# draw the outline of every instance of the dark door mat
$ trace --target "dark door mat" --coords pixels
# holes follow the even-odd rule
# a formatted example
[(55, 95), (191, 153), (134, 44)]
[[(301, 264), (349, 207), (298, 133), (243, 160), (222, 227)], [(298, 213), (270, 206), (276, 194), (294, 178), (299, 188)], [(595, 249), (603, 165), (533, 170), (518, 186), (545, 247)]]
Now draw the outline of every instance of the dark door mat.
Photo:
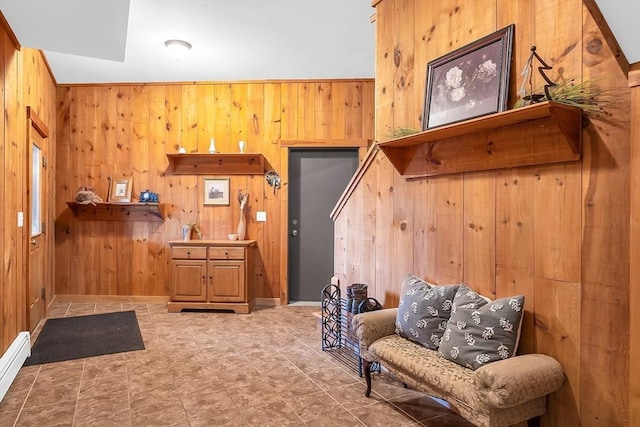
[(144, 346), (135, 311), (120, 312), (63, 318), (48, 319), (31, 350), (31, 356), (25, 361), (24, 366), (29, 366), (130, 351), (143, 350)]

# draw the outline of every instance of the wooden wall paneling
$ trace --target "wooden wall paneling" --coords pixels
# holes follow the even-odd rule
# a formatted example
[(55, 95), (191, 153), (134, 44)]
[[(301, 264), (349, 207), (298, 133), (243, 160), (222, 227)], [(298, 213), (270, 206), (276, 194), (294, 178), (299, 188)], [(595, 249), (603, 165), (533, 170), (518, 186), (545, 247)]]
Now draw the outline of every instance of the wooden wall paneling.
[(395, 200), (401, 200), (402, 203), (393, 203), (393, 215), (392, 219), (393, 241), (392, 245), (393, 251), (391, 261), (393, 267), (390, 285), (393, 294), (399, 293), (401, 284), (406, 273), (412, 273), (415, 267), (414, 256), (414, 199), (415, 195), (414, 190), (415, 186), (408, 182), (393, 168), (393, 195)]
[[(328, 134), (333, 138), (346, 138), (347, 115), (350, 109), (347, 99), (348, 89), (352, 89), (353, 85), (343, 82), (333, 82), (331, 85), (331, 89), (329, 94), (330, 110), (327, 126)], [(357, 121), (361, 124), (361, 119)]]
[[(581, 385), (581, 407), (582, 419), (589, 423), (604, 425), (630, 425), (628, 393), (629, 361), (629, 311), (634, 302), (629, 299), (630, 237), (629, 223), (630, 213), (630, 156), (631, 144), (629, 124), (633, 118), (630, 114), (630, 95), (625, 76), (588, 9), (583, 7), (583, 80), (594, 80), (606, 93), (613, 94), (618, 101), (607, 109), (609, 114), (605, 119), (590, 116), (590, 125), (585, 129), (586, 139), (583, 164), (590, 167), (583, 170), (582, 194), (583, 203), (582, 274), (582, 323), (581, 350), (584, 376)], [(585, 374), (594, 363), (602, 364), (603, 369)], [(594, 407), (598, 403), (607, 407)]]
[(311, 82), (303, 82), (298, 83), (297, 92), (298, 97), (297, 106), (297, 133), (296, 137), (300, 139), (315, 139), (316, 123), (315, 112), (314, 110), (316, 105), (315, 100), (316, 95), (315, 84)]
[(214, 86), (211, 84), (207, 84), (203, 85), (197, 85), (197, 100), (196, 111), (197, 117), (196, 121), (197, 127), (197, 152), (202, 153), (209, 153), (210, 139), (214, 137), (214, 125), (215, 121), (214, 112), (215, 99)]
[(436, 226), (437, 222), (436, 216), (437, 207), (435, 202), (436, 196), (437, 180), (425, 179), (420, 179), (411, 182), (415, 189), (414, 216), (414, 267), (412, 273), (432, 283), (438, 282), (433, 274), (437, 260), (437, 241), (435, 233), (437, 230)]
[[(343, 104), (345, 109), (345, 126), (344, 135), (338, 133), (336, 128), (333, 130), (332, 135), (335, 138), (359, 138), (372, 139), (372, 135), (363, 135), (363, 130), (367, 117), (364, 117), (362, 104), (363, 90), (363, 86), (366, 82), (356, 82), (350, 84), (346, 87), (346, 91)], [(339, 82), (333, 82), (334, 92), (337, 88), (342, 89), (343, 84)], [(334, 111), (332, 121), (338, 121), (336, 117), (337, 112)], [(367, 105), (373, 105), (373, 100), (371, 99)], [(365, 152), (368, 147), (364, 147)], [(364, 156), (360, 156), (361, 160)], [(339, 111), (340, 108), (335, 109)]]
[(354, 218), (358, 218), (358, 222), (353, 227), (359, 230), (354, 240), (356, 246), (350, 251), (348, 256), (357, 260), (357, 266), (356, 275), (358, 283), (364, 283), (368, 285), (367, 294), (370, 296), (378, 294), (376, 290), (376, 253), (375, 249), (376, 241), (376, 210), (372, 208), (376, 204), (377, 196), (377, 178), (375, 174), (365, 174), (362, 179), (360, 187), (362, 191), (355, 207), (355, 213)]
[[(165, 214), (167, 215), (167, 202), (168, 194), (167, 189), (164, 185), (166, 171), (168, 164), (166, 157), (166, 152), (174, 152), (173, 145), (166, 138), (165, 87), (153, 85), (148, 87), (149, 95), (148, 113), (149, 121), (149, 135), (147, 143), (149, 156), (148, 173), (148, 188), (159, 194), (160, 201), (165, 207)], [(169, 255), (166, 247), (164, 235), (165, 224), (154, 223), (154, 225), (148, 225), (148, 249), (148, 274), (147, 283), (149, 296), (169, 295), (169, 270), (168, 265)]]
[[(130, 143), (132, 157), (135, 161), (133, 167), (133, 176), (137, 191), (136, 196), (141, 191), (149, 189), (149, 129), (150, 125), (149, 112), (150, 97), (149, 92), (149, 86), (132, 86), (131, 99), (131, 109), (132, 131)], [(155, 223), (136, 222), (132, 223), (132, 260), (131, 291), (132, 295), (160, 295), (152, 293), (148, 283), (150, 273), (149, 264), (149, 229), (156, 226)]]
[(393, 120), (394, 82), (393, 77), (395, 73), (393, 43), (388, 42), (394, 40), (395, 31), (394, 6), (395, 0), (386, 0), (376, 6), (376, 56), (375, 73), (376, 77), (375, 86), (375, 140), (382, 141), (389, 138), (389, 129), (396, 127)]
[[(287, 213), (281, 210), (280, 198), (284, 188), (275, 189), (267, 185), (264, 176), (255, 177), (262, 182), (264, 187), (263, 196), (263, 207), (267, 215), (267, 221), (261, 224), (263, 239), (261, 247), (262, 256), (261, 279), (260, 286), (256, 287), (256, 297), (261, 298), (278, 296), (280, 292), (280, 224), (288, 222)], [(278, 83), (264, 83), (264, 108), (262, 125), (263, 139), (262, 152), (266, 159), (269, 168), (281, 174), (281, 163), (279, 142), (281, 133), (282, 113), (282, 85)]]
[(498, 171), (496, 182), (496, 212), (495, 216), (496, 224), (496, 296), (525, 295), (525, 310), (518, 352), (523, 354), (536, 352), (535, 335), (535, 316), (534, 305), (536, 300), (534, 290), (535, 275), (534, 216), (534, 200), (535, 168), (517, 168), (509, 170)]
[[(314, 116), (313, 139), (324, 139), (333, 137), (332, 132), (332, 92), (333, 86), (331, 82), (318, 82), (313, 85), (315, 105), (314, 105), (312, 110), (307, 113)], [(342, 134), (344, 132), (344, 120), (340, 126)], [(343, 98), (341, 102), (345, 102)]]
[[(54, 231), (55, 237), (54, 253), (59, 262), (56, 262), (53, 286), (62, 294), (69, 294), (69, 265), (68, 261), (70, 254), (69, 234), (72, 220), (72, 213), (67, 209), (66, 201), (74, 201), (75, 190), (71, 190), (76, 184), (71, 184), (70, 173), (71, 150), (70, 143), (71, 138), (70, 121), (70, 88), (57, 88), (56, 93), (57, 106), (56, 111), (56, 151), (55, 162), (52, 168), (55, 172), (55, 212), (54, 216), (55, 222), (55, 227)], [(50, 294), (51, 298), (55, 293), (55, 289)]]
[[(221, 152), (232, 152), (231, 139), (231, 129), (230, 125), (231, 105), (231, 84), (216, 84), (214, 87), (214, 102), (213, 117), (215, 121), (215, 124), (213, 128), (213, 134), (215, 138), (217, 150)], [(237, 141), (234, 141), (236, 145), (232, 148), (237, 149)]]
[[(199, 117), (198, 113), (199, 101), (199, 96), (198, 86), (192, 85), (181, 85), (182, 90), (181, 107), (181, 120), (180, 127), (182, 146), (186, 149), (187, 153), (193, 153), (198, 152), (198, 135)], [(200, 152), (208, 152), (204, 150)]]
[[(181, 180), (182, 175), (178, 175), (164, 174), (165, 211), (164, 236), (166, 241), (182, 238), (182, 229), (183, 221), (187, 219), (182, 217), (182, 213), (191, 211), (192, 207), (183, 204), (183, 197), (184, 191)], [(171, 152), (175, 152), (182, 145), (180, 124), (182, 123), (182, 85), (165, 86), (165, 119), (166, 123), (164, 139), (166, 140), (167, 147), (177, 147)]]
[[(580, 343), (581, 329), (580, 283), (559, 282), (538, 277), (535, 280), (535, 301), (533, 307), (535, 312), (536, 332), (536, 340), (538, 347), (538, 351), (553, 357), (561, 363), (566, 379), (561, 389), (550, 396), (547, 400), (547, 412), (542, 418), (542, 426), (551, 426), (590, 425), (590, 423), (580, 422), (580, 382), (584, 371), (577, 362), (581, 357)], [(591, 375), (599, 370), (592, 367), (586, 375)]]
[(415, 1), (395, 1), (394, 26), (396, 30), (393, 51), (393, 66), (395, 67), (393, 79), (394, 89), (393, 93), (394, 117), (394, 127), (403, 127), (408, 128), (415, 127), (415, 120), (418, 115), (417, 110), (417, 102), (414, 89), (414, 55), (415, 35), (414, 31), (415, 19)]
[[(266, 182), (263, 175), (249, 175), (247, 179), (246, 187), (249, 193), (249, 201), (246, 210), (247, 237), (257, 241), (259, 255), (254, 258), (252, 277), (254, 290), (262, 290), (264, 286), (264, 253), (262, 252), (265, 242), (264, 223), (256, 222), (256, 212), (265, 210), (265, 192)], [(265, 104), (264, 83), (251, 83), (246, 85), (247, 89), (246, 97), (247, 107), (245, 111), (245, 120), (247, 124), (246, 143), (245, 152), (264, 153), (265, 147), (264, 131), (265, 119)], [(254, 295), (258, 293), (254, 291)]]
[(286, 304), (288, 301), (288, 217), (288, 202), (289, 194), (288, 190), (289, 174), (289, 149), (286, 147), (281, 147), (281, 173), (280, 171), (282, 189), (280, 193), (281, 207), (281, 218), (286, 219), (280, 222), (280, 239), (281, 243), (280, 272), (280, 304)]
[[(86, 115), (85, 102), (85, 92), (78, 88), (71, 88), (70, 111), (71, 118), (70, 129), (70, 153), (68, 174), (70, 178), (71, 187), (67, 199), (72, 200), (85, 178), (83, 175), (85, 170), (84, 144)], [(86, 294), (86, 285), (82, 277), (84, 261), (81, 256), (80, 239), (85, 233), (90, 224), (85, 222), (72, 221), (69, 228), (69, 258), (63, 262), (69, 271), (69, 284), (68, 289), (70, 294)], [(107, 192), (97, 192), (106, 201)]]
[(414, 8), (415, 19), (414, 26), (415, 39), (413, 57), (414, 61), (413, 74), (413, 82), (415, 101), (415, 112), (417, 115), (411, 123), (407, 123), (407, 126), (417, 130), (421, 130), (425, 96), (427, 63), (436, 57), (436, 50), (435, 41), (433, 40), (434, 34), (439, 24), (438, 20), (439, 6), (439, 2), (434, 2), (416, 1)]
[[(88, 123), (90, 114), (99, 114), (99, 132), (92, 137), (96, 141), (86, 148), (92, 151), (86, 161), (88, 165), (94, 165), (100, 168), (100, 174), (95, 177), (92, 184), (100, 196), (104, 193), (103, 200), (107, 202), (111, 179), (120, 178), (131, 175), (128, 167), (131, 163), (131, 159), (125, 157), (118, 148), (123, 140), (122, 130), (119, 126), (118, 112), (119, 106), (116, 87), (108, 86), (94, 88), (89, 87), (80, 89), (88, 91), (86, 97), (91, 97), (92, 101), (86, 100), (93, 106), (88, 108), (85, 115)], [(95, 131), (88, 128), (85, 131), (86, 138), (89, 139), (89, 134)], [(99, 94), (99, 99), (95, 99), (96, 90)], [(123, 165), (119, 164), (118, 160), (123, 160)], [(100, 226), (98, 223), (93, 225)]]
[(464, 174), (463, 203), (464, 208), (463, 245), (463, 260), (464, 282), (481, 294), (493, 298), (513, 295), (509, 293), (502, 295), (497, 294), (495, 273), (496, 259), (496, 175), (494, 171), (471, 173)]
[[(3, 325), (0, 331), (0, 342), (3, 352), (12, 342), (15, 336), (14, 332), (11, 327), (12, 305), (16, 302), (11, 300), (11, 287), (15, 285), (5, 275), (0, 282), (0, 308), (2, 317)], [(0, 100), (0, 105), (4, 112), (6, 107), (6, 98), (5, 94), (7, 90), (6, 79), (7, 72), (6, 49), (14, 49), (12, 44), (7, 43), (9, 38), (4, 27), (0, 27), (0, 59), (0, 74), (2, 85), (2, 96)], [(2, 266), (3, 272), (6, 271), (6, 261), (9, 256), (7, 245), (10, 235), (7, 223), (10, 217), (10, 212), (3, 211), (1, 219), (2, 223), (0, 234), (3, 243), (0, 247), (0, 255), (2, 255)], [(9, 139), (8, 130), (6, 124), (6, 118), (0, 121), (0, 130), (2, 133), (0, 140), (0, 165), (3, 171), (7, 170), (7, 147)], [(7, 186), (4, 172), (0, 177), (0, 202), (3, 206), (7, 206)]]
[(298, 138), (297, 127), (297, 122), (298, 118), (297, 111), (297, 103), (298, 97), (297, 93), (298, 87), (298, 83), (288, 82), (284, 82), (280, 84), (281, 88), (280, 100), (281, 104), (281, 139), (294, 139)]
[[(280, 198), (280, 248), (282, 255), (279, 260), (280, 264), (280, 292), (278, 296), (280, 297), (280, 304), (286, 304), (289, 298), (288, 279), (289, 235), (289, 148), (280, 145), (280, 171), (279, 169), (281, 183)], [(300, 84), (293, 82), (282, 82), (281, 87), (280, 98), (282, 103), (281, 107), (281, 128), (280, 139), (293, 138), (298, 138), (299, 119), (298, 114), (298, 92)]]
[(573, 163), (559, 164), (537, 169), (538, 178), (534, 189), (535, 241), (535, 268), (537, 277), (568, 282), (580, 282), (581, 276), (581, 205), (580, 191), (581, 185), (580, 164)]
[[(333, 275), (338, 279), (338, 284), (341, 290), (341, 295), (346, 297), (346, 286), (348, 286), (346, 269), (347, 257), (347, 215), (342, 214), (338, 216), (334, 223), (334, 231), (335, 235), (334, 242), (334, 271)], [(371, 288), (368, 296), (376, 297), (375, 292), (375, 285), (372, 290)]]
[[(631, 149), (630, 160), (630, 259), (636, 260), (640, 255), (640, 64), (636, 63), (629, 75), (629, 84), (631, 88), (630, 118), (631, 116), (630, 143)], [(640, 263), (634, 262), (630, 264), (629, 297), (630, 317), (629, 346), (629, 387), (630, 425), (640, 425), (640, 303)]]
[[(181, 85), (181, 96), (178, 102), (180, 113), (176, 119), (179, 123), (176, 133), (180, 133), (181, 146), (185, 148), (188, 152), (197, 152), (198, 148), (198, 88), (193, 85)], [(202, 188), (198, 186), (198, 176), (192, 175), (181, 175), (178, 180), (180, 201), (176, 211), (179, 222), (179, 232), (178, 236), (182, 236), (181, 226), (198, 221), (198, 209), (199, 207), (197, 189)]]
[(375, 269), (376, 273), (374, 297), (386, 308), (397, 307), (399, 301), (400, 285), (393, 286), (393, 258), (394, 248), (393, 244), (394, 236), (394, 169), (383, 153), (379, 150), (374, 161), (374, 165), (368, 173), (375, 174), (377, 181), (376, 185), (377, 195), (375, 209), (376, 218), (375, 237)]
[[(372, 81), (362, 81), (360, 84), (360, 93), (361, 91), (360, 104), (361, 118), (362, 122), (361, 129), (361, 136), (371, 142), (375, 140), (375, 120), (374, 113), (375, 83)], [(348, 133), (350, 128), (354, 127), (349, 121), (347, 125)], [(359, 157), (363, 158), (364, 156)]]
[(444, 283), (459, 283), (464, 280), (463, 267), (463, 190), (463, 175), (458, 175), (440, 177), (435, 180), (436, 188), (436, 218), (433, 235), (437, 246), (433, 273), (437, 282)]

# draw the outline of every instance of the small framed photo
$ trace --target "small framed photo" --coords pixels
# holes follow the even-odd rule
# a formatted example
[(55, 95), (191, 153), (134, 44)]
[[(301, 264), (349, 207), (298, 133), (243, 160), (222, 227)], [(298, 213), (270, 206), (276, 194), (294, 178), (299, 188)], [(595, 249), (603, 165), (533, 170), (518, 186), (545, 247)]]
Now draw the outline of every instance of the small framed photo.
[(422, 130), (424, 130), (506, 110), (507, 104), (510, 68), (514, 28), (513, 24), (428, 63), (427, 68), (426, 89)]
[(133, 181), (133, 177), (118, 178), (120, 179), (112, 178), (110, 180), (109, 190), (108, 197), (108, 202), (131, 202), (132, 186)]
[(229, 188), (229, 178), (204, 178), (204, 185), (203, 187), (204, 191), (203, 195), (204, 205), (230, 205)]

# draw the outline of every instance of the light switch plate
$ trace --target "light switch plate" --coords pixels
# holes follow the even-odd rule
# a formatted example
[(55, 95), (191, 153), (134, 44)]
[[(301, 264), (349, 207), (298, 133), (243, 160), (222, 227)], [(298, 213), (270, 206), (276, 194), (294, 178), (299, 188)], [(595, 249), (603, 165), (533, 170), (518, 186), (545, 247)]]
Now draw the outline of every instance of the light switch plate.
[(18, 212), (17, 219), (18, 227), (23, 227), (24, 225), (24, 213), (22, 212)]
[(259, 222), (265, 222), (267, 218), (266, 212), (264, 211), (258, 211), (256, 214), (256, 220)]

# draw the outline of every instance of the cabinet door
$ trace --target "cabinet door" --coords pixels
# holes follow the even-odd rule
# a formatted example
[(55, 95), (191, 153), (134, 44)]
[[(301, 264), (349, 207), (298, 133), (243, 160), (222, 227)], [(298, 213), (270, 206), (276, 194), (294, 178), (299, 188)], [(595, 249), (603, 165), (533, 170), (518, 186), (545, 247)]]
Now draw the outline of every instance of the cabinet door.
[(171, 288), (171, 301), (206, 301), (206, 271), (207, 265), (206, 261), (180, 260), (173, 260)]
[(214, 260), (209, 263), (210, 272), (209, 291), (209, 301), (214, 302), (246, 302), (245, 279), (245, 261), (240, 261)]

